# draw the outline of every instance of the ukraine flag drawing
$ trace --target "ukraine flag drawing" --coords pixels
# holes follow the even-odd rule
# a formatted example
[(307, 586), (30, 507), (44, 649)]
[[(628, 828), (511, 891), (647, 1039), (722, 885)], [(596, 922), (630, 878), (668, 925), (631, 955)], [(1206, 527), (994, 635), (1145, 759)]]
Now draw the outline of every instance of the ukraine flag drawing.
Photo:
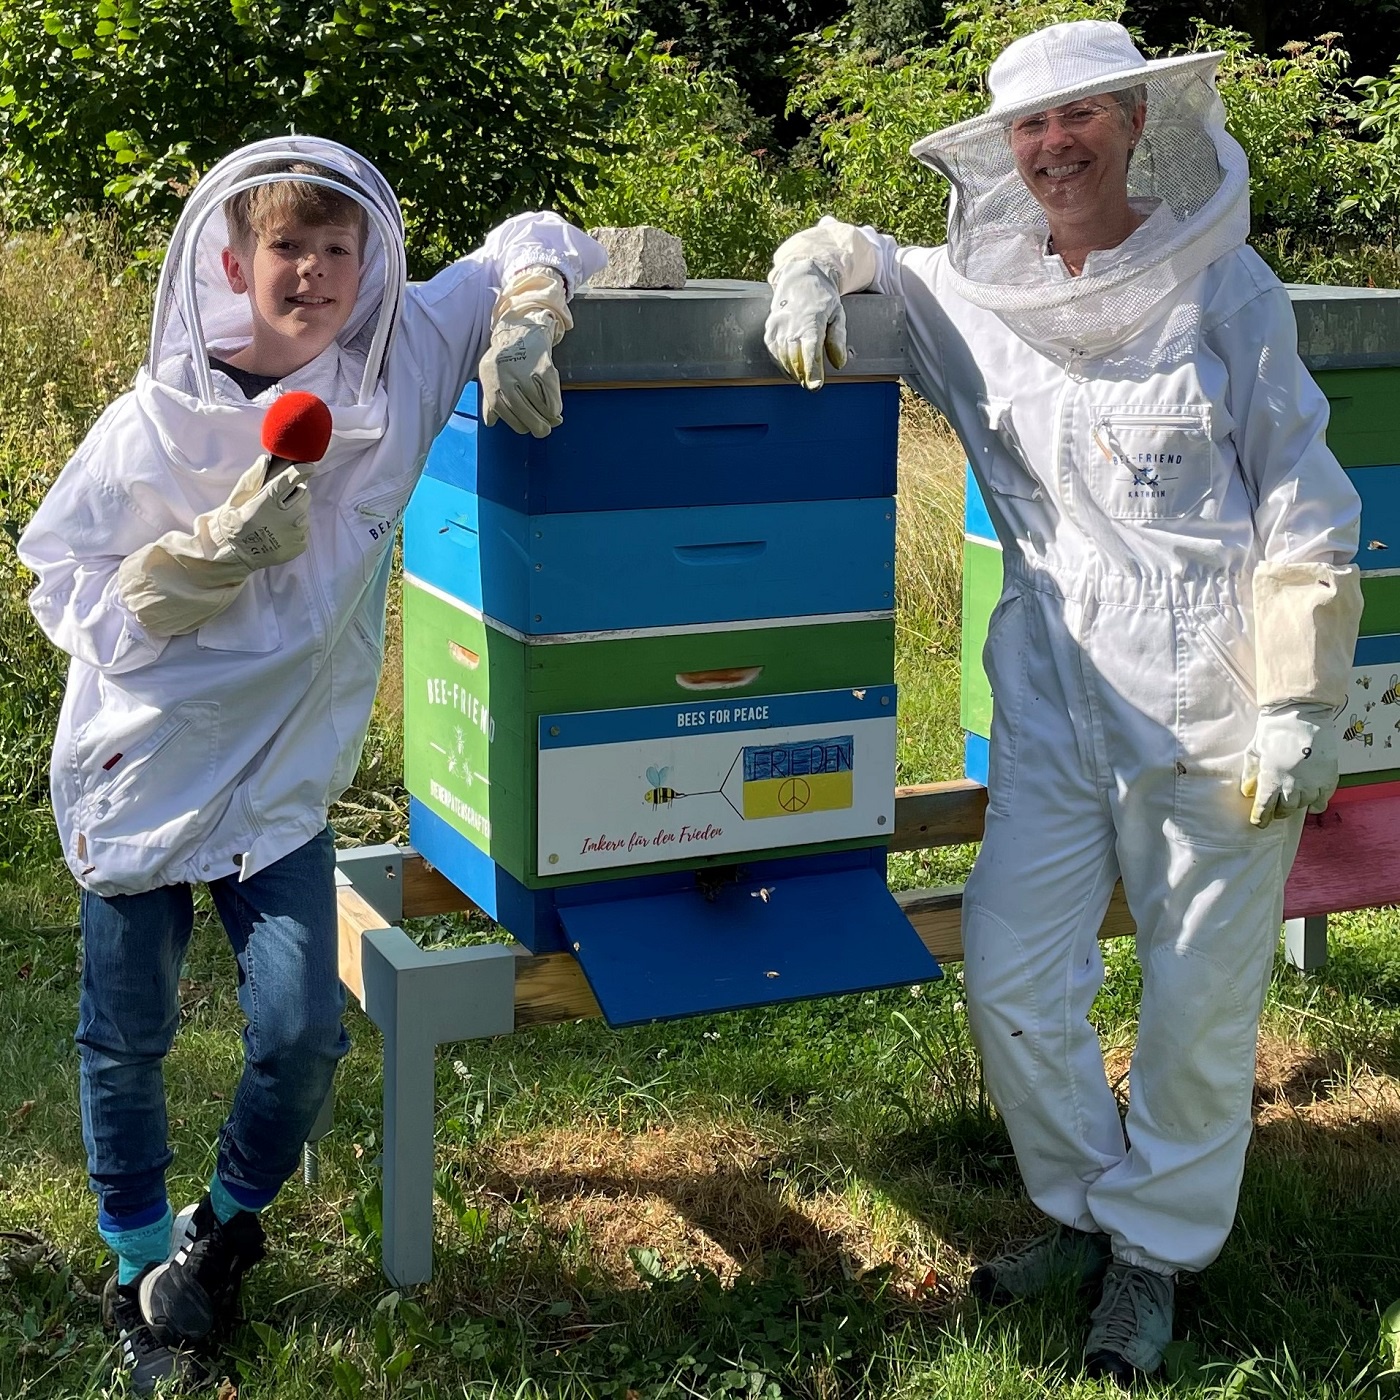
[(853, 806), (853, 770), (854, 738), (851, 734), (825, 738), (743, 747), (742, 813), (745, 819), (791, 816), (798, 813), (847, 809)]

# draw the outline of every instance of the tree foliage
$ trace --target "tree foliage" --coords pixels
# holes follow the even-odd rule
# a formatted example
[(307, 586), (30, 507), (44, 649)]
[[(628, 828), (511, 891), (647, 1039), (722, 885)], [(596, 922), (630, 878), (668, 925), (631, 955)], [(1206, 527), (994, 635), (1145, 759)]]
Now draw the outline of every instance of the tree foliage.
[(114, 199), (127, 227), (140, 234), (168, 227), (189, 184), (218, 158), (251, 139), (292, 131), (343, 138), (377, 161), (404, 201), (412, 259), (420, 271), (466, 249), (503, 216), (585, 188), (594, 168), (593, 158), (630, 78), (625, 53), (630, 13), (606, 0), (305, 0), (0, 0), (0, 211), (12, 221), (45, 224)]
[[(985, 110), (985, 74), (996, 56), (1015, 38), (1055, 21), (1079, 18), (1130, 19), (1121, 0), (967, 0), (948, 9), (940, 42), (889, 58), (863, 45), (860, 32), (848, 23), (828, 30), (807, 44), (791, 102), (814, 121), (825, 166), (832, 176), (831, 210), (843, 219), (873, 223), (906, 242), (934, 243), (944, 236), (947, 185), (908, 157), (909, 146), (919, 137)], [(1391, 241), (1400, 218), (1400, 67), (1385, 79), (1348, 80), (1350, 59), (1335, 35), (1288, 45), (1276, 59), (1257, 55), (1245, 33), (1200, 23), (1187, 47), (1224, 50), (1218, 79), (1230, 129), (1246, 150), (1251, 166), (1254, 233), (1266, 251), (1281, 238), (1327, 243), (1363, 237)]]
[(652, 52), (644, 79), (636, 87), (621, 119), (611, 133), (615, 152), (602, 161), (597, 185), (572, 210), (588, 225), (653, 224), (682, 239), (691, 277), (764, 277), (773, 246), (820, 214), (818, 196), (827, 182), (818, 170), (782, 160), (762, 148), (752, 149), (753, 115), (735, 81), (686, 60)]

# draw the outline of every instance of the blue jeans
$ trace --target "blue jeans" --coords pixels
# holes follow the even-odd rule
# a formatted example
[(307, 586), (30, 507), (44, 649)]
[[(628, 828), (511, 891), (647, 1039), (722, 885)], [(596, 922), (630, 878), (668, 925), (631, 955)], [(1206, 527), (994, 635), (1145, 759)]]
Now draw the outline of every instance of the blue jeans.
[[(327, 830), (244, 882), (232, 875), (210, 882), (209, 888), (238, 963), (238, 1000), (245, 1016), (243, 1072), (219, 1140), (216, 1172), (242, 1204), (253, 1209), (269, 1203), (298, 1165), (300, 1149), (331, 1087), (336, 1062), (350, 1047), (341, 1022), (346, 997), (337, 972), (337, 926), (332, 832)], [(155, 1214), (166, 1200), (165, 1173), (173, 1157), (168, 1142), (162, 1063), (173, 1041), (179, 1017), (179, 972), (194, 924), (191, 887), (177, 884), (130, 896), (101, 897), (84, 890), (80, 907), (84, 952), (78, 1030), (82, 1122), (91, 1184), (99, 1200), (100, 1224), (109, 1229)]]

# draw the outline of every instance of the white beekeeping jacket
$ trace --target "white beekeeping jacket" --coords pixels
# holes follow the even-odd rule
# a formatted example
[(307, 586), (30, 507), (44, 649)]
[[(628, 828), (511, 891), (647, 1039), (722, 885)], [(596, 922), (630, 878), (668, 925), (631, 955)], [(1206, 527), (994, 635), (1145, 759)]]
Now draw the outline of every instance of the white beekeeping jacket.
[[(435, 438), (487, 344), (492, 306), (502, 284), (525, 266), (557, 268), (571, 291), (606, 262), (599, 245), (551, 213), (517, 215), (491, 232), (482, 248), (421, 285), (406, 285), (401, 211), (386, 181), (362, 156), (325, 139), (287, 136), (253, 144), (224, 159), (198, 184), (175, 230), (159, 286), (148, 355), (132, 390), (108, 407), (64, 469), (22, 536), (19, 556), (38, 577), (30, 605), (45, 634), (72, 657), (50, 773), (54, 810), (67, 862), (80, 883), (100, 894), (135, 893), (167, 884), (256, 873), (316, 834), (357, 768), (381, 665), (384, 605), (395, 527)], [(287, 177), (249, 171), (287, 161), (312, 161), (366, 210), (369, 229), (356, 308), (337, 341), (314, 360), (251, 401), (207, 360), (234, 353), (252, 337), (247, 297), (230, 292), (219, 261), (227, 240), (222, 202), (248, 183)], [(116, 595), (121, 559), (223, 502), (259, 452), (262, 415), (279, 393), (315, 391), (332, 407), (333, 439), (309, 484), (310, 541), (299, 559), (252, 574), (233, 605), (194, 633), (172, 638), (145, 633)]]

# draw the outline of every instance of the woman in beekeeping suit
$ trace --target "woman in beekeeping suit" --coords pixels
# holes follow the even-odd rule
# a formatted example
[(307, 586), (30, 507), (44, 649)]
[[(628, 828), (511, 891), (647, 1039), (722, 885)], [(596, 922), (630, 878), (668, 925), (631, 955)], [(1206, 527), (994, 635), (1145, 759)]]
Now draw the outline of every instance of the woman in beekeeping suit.
[[(975, 1270), (969, 1286), (984, 1301), (1030, 1296), (1062, 1276), (1103, 1284), (1086, 1345), (1086, 1369), (1124, 1381), (1157, 1370), (1171, 1334), (1175, 1274), (1213, 1261), (1233, 1222), (1249, 1130), (1255, 1042), (1304, 811), (1322, 811), (1338, 782), (1333, 711), (1343, 702), (1362, 604), (1356, 567), (1360, 501), (1324, 443), (1327, 403), (1300, 363), (1287, 294), (1246, 242), (1249, 174), (1213, 84), (1219, 53), (1146, 61), (1119, 24), (1086, 21), (1054, 25), (1012, 43), (991, 67), (989, 112), (921, 140), (912, 152), (952, 182), (946, 246), (922, 249), (827, 218), (776, 250), (767, 345), (780, 366), (811, 389), (821, 387), (823, 350), (839, 368), (846, 355), (840, 294), (869, 290), (907, 299), (914, 387), (949, 417), (966, 448), (1003, 548), (1005, 583), (983, 655), (994, 698), (986, 835), (964, 901), (965, 979), (972, 1027), (1029, 1194), (1053, 1223), (1045, 1237)], [(1135, 921), (1144, 988), (1126, 1125), (1121, 1122), (1088, 1013), (1104, 974), (1096, 934), (1119, 878)]]

